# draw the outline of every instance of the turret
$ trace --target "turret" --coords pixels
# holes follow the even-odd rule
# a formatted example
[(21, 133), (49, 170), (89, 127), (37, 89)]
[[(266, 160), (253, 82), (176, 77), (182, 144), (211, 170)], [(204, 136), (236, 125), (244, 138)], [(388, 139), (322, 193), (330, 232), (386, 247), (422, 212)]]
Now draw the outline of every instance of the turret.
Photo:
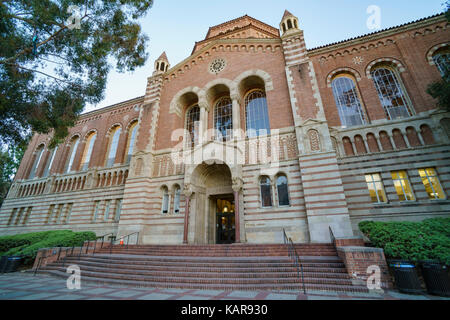
[(168, 71), (168, 70), (170, 66), (167, 56), (165, 52), (163, 52), (161, 56), (155, 61), (155, 70), (153, 73), (153, 75), (162, 74)]
[(286, 9), (280, 24), (280, 29), (282, 33), (282, 36), (290, 34), (296, 32), (300, 31), (299, 27), (298, 18), (293, 15), (288, 11)]

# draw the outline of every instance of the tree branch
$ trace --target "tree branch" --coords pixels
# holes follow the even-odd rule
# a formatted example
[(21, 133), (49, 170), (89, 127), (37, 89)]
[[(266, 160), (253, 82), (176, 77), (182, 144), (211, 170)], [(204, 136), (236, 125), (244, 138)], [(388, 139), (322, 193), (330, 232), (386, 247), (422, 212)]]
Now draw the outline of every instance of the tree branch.
[[(52, 24), (60, 26), (60, 29), (45, 40), (37, 44), (36, 43), (36, 48), (38, 48), (53, 40), (65, 30), (68, 29), (67, 26), (60, 24), (56, 22), (52, 22)], [(15, 55), (9, 58), (2, 60), (0, 60), (0, 64), (9, 64), (14, 61), (18, 59), (21, 56), (25, 54), (30, 53), (33, 51), (33, 47), (28, 47), (19, 52)], [(28, 23), (31, 23), (30, 20), (17, 17), (17, 19), (22, 20)], [(86, 14), (79, 20), (83, 20), (90, 15)]]

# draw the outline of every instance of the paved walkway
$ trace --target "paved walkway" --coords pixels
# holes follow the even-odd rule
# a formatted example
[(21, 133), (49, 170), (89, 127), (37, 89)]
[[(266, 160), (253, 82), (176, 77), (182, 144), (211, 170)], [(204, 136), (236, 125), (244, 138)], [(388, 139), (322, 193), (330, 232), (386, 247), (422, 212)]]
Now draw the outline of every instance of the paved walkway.
[(311, 291), (305, 295), (290, 291), (277, 292), (259, 291), (233, 291), (211, 290), (171, 289), (143, 288), (136, 288), (111, 285), (102, 285), (81, 282), (81, 290), (68, 290), (66, 284), (67, 280), (43, 275), (34, 275), (27, 273), (0, 274), (0, 300), (450, 300), (450, 298), (444, 298), (426, 295), (407, 295), (392, 291), (383, 294), (373, 293), (342, 293)]

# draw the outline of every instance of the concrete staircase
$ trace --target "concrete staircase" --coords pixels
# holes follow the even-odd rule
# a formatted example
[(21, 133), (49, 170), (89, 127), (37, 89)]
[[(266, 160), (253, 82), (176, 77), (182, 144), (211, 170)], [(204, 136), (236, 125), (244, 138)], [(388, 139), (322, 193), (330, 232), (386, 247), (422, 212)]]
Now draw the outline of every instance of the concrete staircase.
[[(81, 268), (82, 281), (142, 287), (231, 290), (292, 290), (301, 291), (303, 287), (292, 260), (287, 256), (287, 248), (283, 245), (216, 245), (180, 246), (174, 245), (162, 246), (154, 245), (122, 246), (115, 246), (101, 249), (92, 254), (70, 257), (44, 267), (39, 272), (67, 278), (66, 267), (75, 264)], [(367, 287), (354, 284), (346, 272), (345, 265), (337, 255), (335, 248), (330, 244), (297, 244), (296, 249), (301, 258), (304, 274), (305, 290), (318, 290), (356, 292), (367, 292)]]

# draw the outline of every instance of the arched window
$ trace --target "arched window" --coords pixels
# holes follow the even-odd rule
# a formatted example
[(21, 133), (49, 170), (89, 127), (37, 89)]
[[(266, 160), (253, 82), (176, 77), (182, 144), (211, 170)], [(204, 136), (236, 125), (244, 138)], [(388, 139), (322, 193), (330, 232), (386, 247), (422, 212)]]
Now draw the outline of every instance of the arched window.
[(269, 177), (265, 176), (261, 177), (260, 181), (261, 197), (262, 208), (268, 207), (272, 207), (273, 206), (272, 201), (272, 192), (271, 181)]
[(434, 55), (433, 56), (433, 60), (437, 67), (440, 73), (443, 78), (447, 76), (449, 76), (450, 68), (450, 49), (446, 48), (444, 51), (440, 51)]
[(181, 190), (179, 186), (177, 186), (175, 187), (174, 198), (174, 212), (175, 214), (179, 214), (180, 212), (180, 202)]
[(288, 29), (292, 29), (293, 27), (292, 22), (289, 18), (289, 20), (287, 20)]
[(163, 61), (160, 66), (160, 71), (165, 71), (165, 64)]
[(259, 89), (249, 92), (245, 98), (246, 114), (246, 123), (247, 136), (248, 138), (271, 134), (270, 133), (270, 128), (267, 102), (265, 93)]
[(79, 138), (78, 136), (72, 139), (72, 141), (70, 151), (70, 156), (69, 160), (67, 164), (66, 173), (68, 173), (74, 170), (73, 166), (79, 143)]
[(168, 189), (167, 187), (163, 187), (163, 192), (162, 209), (162, 214), (167, 214), (169, 210), (169, 194)]
[(81, 170), (84, 171), (88, 169), (91, 158), (92, 153), (96, 138), (97, 134), (93, 132), (88, 135), (88, 136), (86, 140), (85, 148), (82, 159), (81, 164)]
[(279, 175), (276, 181), (277, 187), (278, 202), (278, 206), (289, 206), (290, 204), (289, 198), (288, 183), (287, 177), (284, 175)]
[(412, 115), (407, 102), (406, 97), (401, 86), (398, 77), (391, 68), (381, 67), (372, 71), (372, 77), (382, 105), (384, 109), (387, 119), (392, 120), (409, 117)]
[(216, 140), (221, 141), (228, 141), (232, 137), (233, 123), (232, 102), (229, 97), (220, 98), (216, 104), (214, 111), (214, 121)]
[(138, 129), (138, 122), (136, 121), (130, 126), (129, 130), (129, 134), (127, 144), (127, 150), (126, 159), (125, 163), (129, 163), (131, 159), (132, 156), (135, 143)]
[(335, 100), (338, 110), (342, 125), (348, 127), (362, 125), (366, 123), (359, 96), (358, 95), (355, 81), (351, 78), (347, 76), (339, 76), (332, 81), (332, 87)]
[(38, 168), (42, 158), (44, 151), (44, 145), (40, 145), (36, 151), (35, 156), (36, 154), (35, 159), (29, 175), (29, 179), (33, 179), (36, 175), (36, 172)]
[(193, 147), (197, 144), (198, 144), (199, 127), (200, 119), (200, 109), (197, 105), (193, 107), (187, 112), (186, 119), (186, 129), (189, 135), (189, 137), (187, 137), (187, 146), (192, 148)]
[(44, 171), (43, 176), (43, 177), (47, 177), (49, 174), (53, 164), (56, 153), (58, 149), (58, 145), (57, 148), (56, 146), (52, 152), (51, 156), (49, 158)]
[(106, 167), (111, 167), (114, 165), (120, 136), (121, 132), (121, 128), (120, 126), (116, 126), (112, 131), (110, 135), (109, 148), (107, 161), (106, 163)]

